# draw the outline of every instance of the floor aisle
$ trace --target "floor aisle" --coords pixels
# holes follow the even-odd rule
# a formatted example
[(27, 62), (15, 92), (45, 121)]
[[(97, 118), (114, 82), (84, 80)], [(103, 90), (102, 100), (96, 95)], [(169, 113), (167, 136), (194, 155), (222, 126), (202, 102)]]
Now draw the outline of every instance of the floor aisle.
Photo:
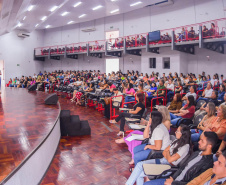
[[(92, 108), (80, 107), (77, 106), (66, 99), (60, 98), (61, 110), (66, 109), (71, 111), (71, 114), (80, 116), (80, 120), (88, 120), (91, 127), (91, 136), (73, 137), (62, 137), (55, 157), (41, 184), (44, 185), (121, 185), (125, 184), (126, 180), (130, 175), (128, 162), (131, 160), (131, 155), (125, 144), (117, 144), (113, 141), (118, 138), (116, 135), (119, 130), (117, 126), (109, 123), (107, 119), (103, 118), (103, 114), (101, 114)], [(105, 123), (110, 129), (107, 129), (101, 122)]]

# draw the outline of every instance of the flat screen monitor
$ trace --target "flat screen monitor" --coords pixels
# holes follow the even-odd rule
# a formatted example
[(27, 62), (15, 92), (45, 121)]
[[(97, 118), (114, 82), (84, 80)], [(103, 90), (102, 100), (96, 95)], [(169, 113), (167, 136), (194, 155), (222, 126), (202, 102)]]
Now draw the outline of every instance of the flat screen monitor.
[(161, 37), (160, 36), (160, 31), (152, 31), (154, 32), (149, 32), (149, 41), (151, 42), (155, 41), (159, 41)]

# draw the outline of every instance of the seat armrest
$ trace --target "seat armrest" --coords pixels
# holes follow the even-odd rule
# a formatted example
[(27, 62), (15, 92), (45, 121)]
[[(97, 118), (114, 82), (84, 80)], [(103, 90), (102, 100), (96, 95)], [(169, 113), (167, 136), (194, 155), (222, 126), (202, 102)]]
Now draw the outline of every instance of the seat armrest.
[(158, 176), (160, 175), (167, 170), (171, 169), (171, 166), (170, 165), (154, 164), (143, 164), (143, 170), (145, 175), (150, 176)]

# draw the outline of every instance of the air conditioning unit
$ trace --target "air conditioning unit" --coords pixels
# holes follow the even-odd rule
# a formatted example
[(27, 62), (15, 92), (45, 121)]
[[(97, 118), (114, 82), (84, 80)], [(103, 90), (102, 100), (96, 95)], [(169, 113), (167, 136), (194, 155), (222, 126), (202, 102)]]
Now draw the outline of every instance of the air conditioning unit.
[(163, 6), (172, 5), (174, 3), (173, 0), (153, 0), (153, 3), (145, 7), (151, 6), (155, 6), (153, 5), (158, 6)]
[(20, 37), (25, 38), (31, 36), (29, 34), (25, 33), (18, 33), (17, 36)]
[(81, 31), (85, 32), (89, 32), (96, 31), (96, 28), (86, 28), (88, 29), (84, 29)]

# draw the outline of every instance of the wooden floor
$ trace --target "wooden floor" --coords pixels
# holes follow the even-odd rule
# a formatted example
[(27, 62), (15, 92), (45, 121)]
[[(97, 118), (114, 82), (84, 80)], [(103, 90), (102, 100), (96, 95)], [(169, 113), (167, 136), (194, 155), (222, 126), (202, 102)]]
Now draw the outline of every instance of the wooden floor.
[(36, 92), (28, 93), (27, 89), (7, 88), (2, 90), (2, 94), (0, 96), (0, 182), (8, 175), (20, 165), (23, 160), (31, 153), (34, 148), (36, 148), (50, 131), (52, 128), (55, 122), (60, 110), (58, 105), (49, 106), (44, 104), (44, 100), (48, 94), (41, 92)]
[[(92, 108), (83, 107), (79, 107), (69, 101), (68, 99), (60, 98), (61, 109), (71, 110), (71, 114), (78, 115), (80, 116), (80, 120), (88, 120), (91, 127), (91, 136), (73, 137), (62, 137), (59, 144), (56, 155), (48, 171), (41, 184), (44, 185), (124, 185), (130, 174), (128, 162), (131, 160), (131, 155), (125, 144), (117, 144), (113, 141), (118, 138), (116, 135), (119, 129), (116, 125), (110, 124), (108, 120), (102, 117), (104, 116)], [(108, 129), (102, 124), (104, 123), (109, 127)]]

